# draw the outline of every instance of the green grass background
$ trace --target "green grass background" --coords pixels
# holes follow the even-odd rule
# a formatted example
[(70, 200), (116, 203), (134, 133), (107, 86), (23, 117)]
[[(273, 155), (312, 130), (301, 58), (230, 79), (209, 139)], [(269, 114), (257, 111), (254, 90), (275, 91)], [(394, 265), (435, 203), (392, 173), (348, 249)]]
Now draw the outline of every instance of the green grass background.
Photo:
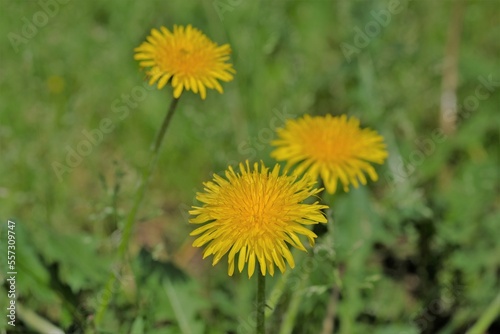
[[(403, 10), (349, 62), (341, 52), (340, 43), (354, 44), (355, 30), (374, 20), (369, 11), (387, 9), (389, 1), (143, 1), (68, 1), (25, 43), (14, 46), (10, 41), (42, 7), (38, 1), (1, 1), (0, 28), (0, 146), (1, 278), (7, 273), (5, 259), (6, 219), (16, 221), (18, 304), (70, 333), (252, 333), (252, 313), (256, 282), (238, 274), (229, 279), (225, 262), (213, 267), (190, 244), (187, 210), (205, 181), (231, 164), (248, 159), (272, 164), (268, 135), (273, 124), (283, 125), (283, 117), (298, 117), (303, 114), (347, 114), (361, 118), (362, 125), (379, 131), (386, 140), (390, 157), (385, 165), (377, 167), (380, 179), (366, 187), (324, 198), (331, 207), (328, 232), (319, 239), (317, 249), (326, 257), (308, 268), (300, 264), (312, 255), (296, 254), (298, 264), (284, 282), (281, 273), (268, 280), (268, 297), (282, 281), (282, 294), (267, 322), (270, 333), (320, 333), (333, 290), (339, 292), (335, 314), (335, 333), (463, 333), (481, 317), (500, 291), (499, 132), (500, 85), (496, 84), (474, 112), (462, 109), (455, 133), (432, 144), (422, 160), (415, 160), (439, 129), (439, 106), (444, 54), (453, 1), (402, 1)], [(194, 25), (219, 44), (230, 43), (236, 75), (234, 81), (224, 84), (224, 95), (209, 90), (205, 102), (191, 92), (184, 92), (161, 151), (160, 159), (138, 218), (130, 248), (129, 263), (123, 270), (115, 296), (101, 329), (92, 328), (92, 319), (107, 276), (112, 269), (124, 217), (129, 210), (141, 170), (148, 159), (148, 149), (171, 101), (171, 89), (149, 90), (123, 120), (113, 109), (126, 94), (145, 86), (144, 74), (133, 59), (133, 48), (139, 45), (154, 27), (172, 28), (174, 24)], [(467, 0), (459, 53), (457, 98), (460, 106), (481, 85), (480, 76), (500, 83), (498, 0)], [(58, 179), (52, 163), (64, 163), (68, 147), (75, 149), (85, 137), (81, 131), (93, 131), (107, 117), (114, 126), (78, 165)], [(18, 318), (18, 333), (37, 332)], [(7, 286), (4, 280), (0, 309), (5, 310)], [(500, 331), (500, 322), (497, 315), (489, 333)], [(1, 316), (0, 329), (6, 330), (6, 316)], [(406, 166), (406, 177), (401, 176), (401, 160)]]

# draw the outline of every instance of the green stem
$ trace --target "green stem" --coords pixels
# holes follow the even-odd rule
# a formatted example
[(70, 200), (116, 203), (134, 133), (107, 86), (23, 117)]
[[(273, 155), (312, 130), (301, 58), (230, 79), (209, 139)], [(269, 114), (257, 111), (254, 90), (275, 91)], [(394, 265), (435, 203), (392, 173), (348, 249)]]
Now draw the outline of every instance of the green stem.
[(257, 321), (256, 334), (265, 334), (265, 319), (264, 315), (265, 307), (265, 276), (259, 272), (257, 276), (258, 276), (257, 285)]
[[(159, 150), (163, 141), (166, 131), (170, 123), (179, 100), (178, 98), (174, 98), (171, 103), (161, 127), (151, 148), (151, 154), (149, 164), (143, 171), (139, 186), (135, 196), (133, 205), (127, 217), (123, 232), (123, 235), (118, 248), (118, 262), (123, 262), (125, 257), (131, 235), (138, 211), (144, 197), (148, 183), (156, 165), (159, 155)], [(102, 295), (96, 315), (95, 321), (97, 327), (102, 321), (115, 289), (115, 284), (118, 277), (112, 272), (109, 277)]]
[(166, 116), (156, 138), (155, 144), (154, 145), (152, 149), (154, 154), (158, 152), (162, 142), (167, 129), (170, 123), (179, 100), (179, 98), (174, 98), (172, 101)]
[(466, 334), (479, 334), (486, 333), (487, 329), (491, 324), (500, 314), (500, 292), (479, 319), (469, 330)]
[(159, 155), (159, 149), (163, 140), (164, 136), (169, 125), (179, 100), (174, 98), (172, 101), (168, 111), (151, 149), (152, 152), (149, 165), (143, 172), (140, 185), (136, 195), (132, 209), (128, 215), (120, 245), (119, 246), (119, 258), (122, 259), (127, 251), (129, 241), (137, 213), (144, 196), (148, 183), (158, 159)]

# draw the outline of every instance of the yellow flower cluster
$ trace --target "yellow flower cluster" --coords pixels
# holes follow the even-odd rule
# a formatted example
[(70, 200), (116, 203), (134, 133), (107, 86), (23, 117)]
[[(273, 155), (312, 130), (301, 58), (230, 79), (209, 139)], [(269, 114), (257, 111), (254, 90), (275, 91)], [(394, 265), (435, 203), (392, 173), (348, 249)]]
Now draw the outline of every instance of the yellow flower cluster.
[[(203, 205), (190, 211), (192, 216), (191, 223), (201, 225), (191, 233), (196, 239), (192, 246), (204, 247), (203, 258), (213, 255), (213, 265), (217, 264), (224, 256), (228, 254), (228, 274), (233, 275), (236, 267), (241, 273), (247, 263), (249, 278), (253, 275), (258, 264), (262, 275), (274, 275), (276, 266), (283, 273), (286, 269), (285, 260), (292, 269), (295, 265), (289, 246), (306, 251), (298, 235), (307, 236), (312, 247), (317, 236), (306, 225), (328, 222), (323, 211), (329, 207), (316, 202), (307, 204), (306, 200), (312, 196), (316, 196), (323, 190), (313, 187), (319, 178), (328, 192), (332, 194), (336, 192), (339, 180), (345, 192), (349, 190), (349, 185), (356, 187), (367, 184), (367, 175), (375, 182), (378, 177), (372, 163), (382, 164), (388, 156), (383, 137), (373, 130), (361, 128), (359, 119), (343, 116), (305, 116), (296, 120), (288, 120), (283, 128), (277, 130), (278, 138), (271, 143), (276, 148), (270, 155), (277, 160), (286, 162), (285, 172), (281, 172), (278, 164), (271, 170), (263, 164), (240, 163), (238, 173), (230, 166), (223, 177), (215, 174), (213, 181), (204, 183), (204, 192), (197, 194), (197, 198)], [(207, 88), (223, 92), (219, 81), (230, 82), (235, 72), (232, 64), (228, 62), (231, 49), (228, 44), (219, 46), (197, 29), (190, 26), (177, 26), (171, 31), (164, 27), (152, 30), (146, 41), (136, 48), (134, 57), (147, 72), (150, 86), (156, 84), (160, 90), (170, 82), (174, 98), (179, 98), (184, 90), (191, 90), (205, 100)]]

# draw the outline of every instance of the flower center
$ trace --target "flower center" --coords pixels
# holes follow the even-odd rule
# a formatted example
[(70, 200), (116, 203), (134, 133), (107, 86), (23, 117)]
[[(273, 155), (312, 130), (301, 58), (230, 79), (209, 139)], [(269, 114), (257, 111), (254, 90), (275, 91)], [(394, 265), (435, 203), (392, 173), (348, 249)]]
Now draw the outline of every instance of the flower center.
[(303, 139), (303, 147), (306, 152), (315, 159), (324, 162), (333, 162), (342, 161), (352, 155), (356, 145), (353, 142), (349, 136), (339, 135), (339, 133), (332, 133), (332, 131), (308, 131), (308, 136)]
[(269, 184), (258, 182), (248, 184), (248, 190), (244, 192), (246, 197), (236, 215), (241, 222), (241, 227), (250, 238), (262, 237), (262, 236), (274, 232), (277, 222), (282, 221), (283, 217), (286, 213), (284, 210), (283, 194), (273, 187), (269, 187)]

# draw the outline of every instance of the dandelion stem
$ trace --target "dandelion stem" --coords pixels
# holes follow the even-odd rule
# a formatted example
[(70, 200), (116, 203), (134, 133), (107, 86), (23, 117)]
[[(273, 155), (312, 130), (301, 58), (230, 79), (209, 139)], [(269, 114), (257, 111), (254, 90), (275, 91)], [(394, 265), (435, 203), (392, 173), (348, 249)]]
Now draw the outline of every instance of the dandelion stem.
[(179, 98), (174, 98), (172, 101), (166, 116), (156, 138), (155, 145), (154, 143), (153, 150), (153, 154), (155, 154), (158, 152), (162, 142), (167, 129), (170, 123), (175, 110), (179, 100)]
[(264, 315), (265, 307), (265, 276), (258, 272), (257, 287), (257, 323), (256, 334), (265, 334), (265, 319)]
[(132, 209), (128, 215), (120, 245), (119, 246), (119, 258), (121, 259), (124, 257), (128, 247), (128, 244), (137, 213), (145, 193), (147, 185), (156, 165), (159, 155), (159, 149), (163, 140), (164, 136), (169, 125), (177, 105), (179, 99), (174, 98), (171, 103), (168, 111), (160, 129), (157, 135), (154, 143), (151, 148), (152, 152), (148, 167), (144, 170)]
[[(128, 247), (128, 245), (139, 208), (141, 204), (145, 194), (149, 180), (155, 168), (159, 155), (159, 150), (166, 132), (178, 103), (179, 98), (174, 98), (171, 103), (161, 127), (151, 148), (151, 154), (148, 166), (144, 168), (134, 200), (132, 208), (127, 217), (118, 250), (118, 259), (119, 263), (123, 263)], [(109, 276), (104, 290), (101, 297), (95, 319), (96, 328), (102, 322), (103, 318), (114, 292), (116, 289), (116, 282), (117, 276), (113, 271)]]

